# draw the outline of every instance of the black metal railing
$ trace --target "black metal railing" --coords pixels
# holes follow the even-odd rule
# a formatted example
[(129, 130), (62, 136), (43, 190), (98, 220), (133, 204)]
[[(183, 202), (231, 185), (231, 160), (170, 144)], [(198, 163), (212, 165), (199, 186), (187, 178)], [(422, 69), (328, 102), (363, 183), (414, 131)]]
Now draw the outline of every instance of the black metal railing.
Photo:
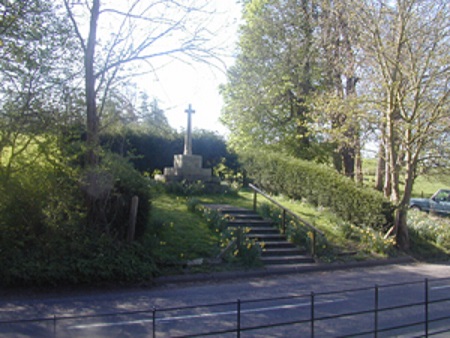
[(324, 236), (324, 233), (318, 229), (310, 223), (296, 214), (292, 211), (284, 206), (253, 184), (249, 184), (249, 188), (253, 190), (253, 211), (257, 212), (256, 211), (257, 207), (257, 195), (259, 194), (276, 206), (281, 209), (282, 213), (281, 218), (281, 227), (282, 233), (286, 233), (286, 223), (287, 215), (292, 217), (301, 224), (307, 227), (311, 232), (312, 236), (311, 241), (311, 254), (313, 257), (316, 256), (317, 248), (317, 236), (319, 235)]
[[(405, 283), (380, 285), (337, 291), (309, 293), (261, 299), (240, 300), (210, 304), (168, 308), (153, 308), (140, 311), (119, 312), (94, 315), (68, 316), (56, 316), (41, 318), (10, 320), (0, 321), (0, 336), (9, 336), (5, 333), (23, 332), (26, 326), (45, 325), (47, 337), (86, 336), (84, 330), (96, 328), (95, 335), (99, 337), (109, 337), (114, 335), (106, 330), (103, 334), (98, 330), (121, 326), (140, 325), (138, 337), (192, 337), (230, 335), (239, 337), (243, 334), (251, 335), (258, 332), (264, 335), (277, 335), (309, 337), (321, 336), (334, 337), (382, 336), (429, 337), (450, 332), (450, 284), (450, 278), (445, 279), (428, 279)], [(36, 331), (43, 332), (42, 328)]]

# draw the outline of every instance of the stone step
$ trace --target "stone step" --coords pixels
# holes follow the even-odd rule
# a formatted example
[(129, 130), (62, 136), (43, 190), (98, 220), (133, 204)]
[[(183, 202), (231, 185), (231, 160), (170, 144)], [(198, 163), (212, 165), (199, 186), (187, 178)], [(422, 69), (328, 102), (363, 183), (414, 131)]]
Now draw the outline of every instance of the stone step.
[(258, 227), (265, 227), (275, 229), (272, 222), (266, 220), (250, 219), (243, 220), (239, 219), (232, 219), (227, 221), (228, 225), (231, 226), (237, 226)]
[(281, 234), (279, 232), (275, 234), (253, 234), (251, 233), (247, 234), (247, 237), (259, 241), (265, 242), (265, 243), (269, 241), (287, 241), (286, 236)]
[(283, 248), (295, 248), (297, 247), (293, 244), (287, 241), (265, 241), (264, 243), (264, 247), (268, 249)]
[(271, 227), (249, 227), (250, 230), (248, 234), (252, 234), (256, 235), (263, 234), (280, 234), (278, 230), (278, 229)]
[(260, 215), (248, 213), (249, 214), (239, 213), (221, 213), (229, 219), (232, 220), (263, 220), (263, 219)]
[(262, 250), (262, 256), (265, 257), (272, 257), (276, 256), (278, 257), (283, 256), (287, 257), (294, 256), (300, 256), (305, 255), (305, 252), (300, 251), (298, 248), (283, 248), (267, 249), (265, 246)]
[(266, 265), (276, 265), (280, 264), (284, 265), (289, 264), (313, 263), (314, 261), (311, 257), (304, 255), (298, 255), (294, 256), (278, 256), (280, 257), (274, 256), (265, 256), (261, 257), (261, 261)]
[(272, 220), (265, 219), (251, 210), (227, 205), (205, 205), (208, 209), (216, 210), (227, 217), (227, 224), (230, 229), (243, 227), (251, 229), (246, 235), (247, 238), (255, 240), (260, 243), (263, 243), (262, 247), (261, 260), (264, 265), (275, 269), (281, 267), (292, 267), (299, 266), (303, 264), (314, 263), (313, 258), (307, 255), (305, 251), (300, 249), (288, 241), (285, 235), (281, 234), (279, 229), (275, 227)]
[(204, 207), (209, 209), (214, 210), (223, 214), (251, 214), (258, 215), (255, 212), (249, 209), (239, 207), (235, 207), (230, 205), (214, 204), (203, 204)]

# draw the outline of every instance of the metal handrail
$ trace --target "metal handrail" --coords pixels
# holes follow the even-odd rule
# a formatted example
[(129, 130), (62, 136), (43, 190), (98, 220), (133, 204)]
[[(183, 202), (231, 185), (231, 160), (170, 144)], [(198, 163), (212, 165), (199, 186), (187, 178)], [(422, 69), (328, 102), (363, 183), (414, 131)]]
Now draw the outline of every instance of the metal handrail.
[(282, 210), (282, 232), (286, 234), (286, 214), (288, 214), (310, 229), (312, 232), (313, 237), (312, 239), (313, 243), (311, 247), (311, 253), (314, 257), (316, 253), (316, 235), (319, 234), (323, 236), (325, 234), (310, 223), (299, 216), (292, 211), (285, 207), (277, 201), (275, 200), (263, 191), (254, 185), (250, 183), (249, 186), (254, 192), (253, 199), (253, 211), (256, 211), (257, 199), (257, 194), (260, 194), (278, 207)]

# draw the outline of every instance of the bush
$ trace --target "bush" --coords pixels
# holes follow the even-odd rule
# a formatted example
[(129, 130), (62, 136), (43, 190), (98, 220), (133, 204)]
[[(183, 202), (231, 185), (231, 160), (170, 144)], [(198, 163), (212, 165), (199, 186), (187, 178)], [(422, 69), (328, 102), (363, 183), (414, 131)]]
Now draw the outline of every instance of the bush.
[(102, 165), (104, 172), (110, 174), (114, 181), (114, 185), (109, 197), (107, 209), (108, 211), (108, 219), (111, 223), (111, 230), (117, 234), (119, 239), (125, 239), (129, 222), (131, 203), (133, 196), (137, 196), (139, 200), (135, 232), (136, 239), (143, 236), (150, 217), (151, 197), (149, 179), (143, 176), (124, 158), (115, 154), (110, 154), (105, 157)]
[(1, 275), (0, 284), (4, 286), (28, 286), (82, 284), (88, 284), (106, 282), (126, 282), (149, 281), (156, 271), (151, 252), (144, 243), (136, 242), (126, 245), (121, 245), (108, 236), (99, 234), (95, 232), (89, 232), (72, 229), (67, 230), (53, 229), (43, 233), (40, 237), (30, 236), (10, 237), (10, 240), (15, 239), (14, 243), (2, 248), (2, 254), (0, 258), (0, 271)]
[(112, 223), (110, 235), (86, 227), (86, 219), (78, 172), (73, 167), (37, 160), (33, 167), (25, 167), (13, 175), (0, 177), (0, 285), (58, 285), (112, 281), (135, 281), (149, 279), (155, 271), (150, 246), (142, 242), (136, 242), (126, 245), (122, 243), (129, 217), (131, 196), (137, 195), (140, 199), (136, 230), (138, 236), (143, 234), (149, 215), (149, 193), (146, 180), (129, 165), (124, 159), (106, 156), (100, 171), (111, 177), (113, 185), (108, 195), (108, 218)]
[(290, 198), (298, 200), (304, 199), (313, 205), (326, 207), (344, 220), (362, 227), (367, 226), (377, 228), (389, 226), (393, 220), (393, 207), (379, 192), (357, 184), (353, 181), (339, 174), (330, 168), (322, 165), (297, 159), (283, 155), (271, 153), (259, 153), (241, 155), (241, 160), (249, 176), (253, 178), (255, 183), (268, 192), (276, 194), (282, 193)]

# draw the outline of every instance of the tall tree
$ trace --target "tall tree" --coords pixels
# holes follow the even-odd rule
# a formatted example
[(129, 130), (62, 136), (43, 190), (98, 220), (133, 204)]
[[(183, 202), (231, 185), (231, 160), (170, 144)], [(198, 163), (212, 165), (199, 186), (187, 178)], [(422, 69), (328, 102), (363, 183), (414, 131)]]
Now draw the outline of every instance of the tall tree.
[(87, 133), (86, 152), (86, 164), (87, 170), (85, 186), (89, 223), (104, 227), (104, 217), (101, 209), (102, 201), (107, 194), (97, 195), (98, 191), (108, 192), (97, 185), (102, 180), (97, 171), (100, 158), (99, 141), (103, 110), (111, 89), (121, 78), (134, 75), (133, 67), (139, 66), (139, 73), (154, 70), (154, 60), (164, 56), (189, 62), (193, 60), (205, 60), (215, 58), (210, 42), (211, 35), (205, 26), (206, 22), (205, 16), (210, 15), (194, 0), (180, 2), (173, 0), (161, 1), (157, 0), (147, 1), (133, 0), (122, 2), (102, 0), (78, 1), (63, 0), (69, 18), (76, 32), (83, 54), (86, 103), (86, 129)]
[[(356, 88), (359, 78), (357, 74), (358, 66), (357, 54), (358, 42), (358, 28), (354, 24), (348, 2), (340, 0), (326, 0), (320, 1), (321, 13), (319, 22), (321, 41), (320, 46), (322, 50), (321, 61), (323, 72), (324, 91), (321, 95), (337, 99), (338, 108), (328, 112), (332, 126), (336, 148), (334, 159), (335, 168), (347, 176), (352, 178), (357, 177), (358, 181), (362, 180), (361, 172), (360, 135), (360, 119), (354, 118), (358, 112), (351, 106), (357, 106), (350, 101), (356, 100), (357, 92)], [(333, 107), (332, 103), (329, 108)], [(326, 99), (330, 102), (334, 101)]]
[(228, 73), (228, 83), (221, 87), (225, 102), (222, 120), (231, 130), (230, 141), (236, 149), (262, 145), (272, 147), (281, 147), (289, 152), (305, 158), (311, 158), (311, 135), (308, 130), (308, 112), (306, 99), (314, 88), (315, 78), (315, 31), (317, 16), (315, 2), (305, 0), (297, 1), (261, 0), (247, 3), (244, 12), (244, 23), (241, 27), (239, 49), (235, 65)]
[[(366, 28), (363, 32), (364, 49), (374, 76), (371, 80), (379, 84), (378, 109), (383, 114), (380, 123), (383, 138), (380, 142), (385, 148), (386, 173), (385, 192), (391, 200), (397, 205), (395, 227), (398, 245), (406, 250), (409, 246), (409, 239), (406, 221), (408, 206), (414, 182), (421, 164), (432, 163), (431, 159), (437, 155), (448, 154), (448, 137), (450, 130), (449, 96), (450, 92), (450, 70), (448, 59), (450, 48), (450, 4), (445, 0), (400, 0), (394, 1), (375, 0), (371, 1), (354, 2), (355, 16)], [(399, 185), (404, 174), (404, 188), (402, 193)]]

